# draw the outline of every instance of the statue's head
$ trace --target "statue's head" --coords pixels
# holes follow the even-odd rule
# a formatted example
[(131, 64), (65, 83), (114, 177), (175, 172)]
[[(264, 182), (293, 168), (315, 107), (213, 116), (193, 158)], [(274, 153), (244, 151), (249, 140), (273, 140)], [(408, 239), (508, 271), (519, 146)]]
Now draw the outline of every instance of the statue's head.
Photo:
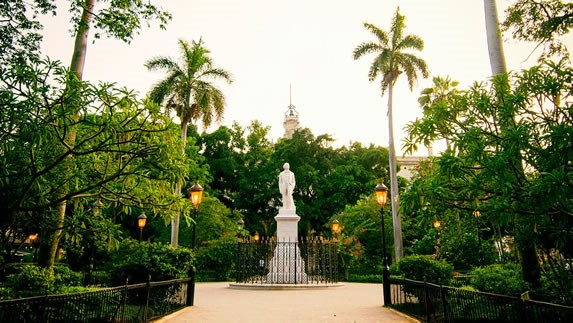
[(288, 162), (286, 163), (284, 163), (283, 167), (285, 170), (289, 170), (290, 166)]

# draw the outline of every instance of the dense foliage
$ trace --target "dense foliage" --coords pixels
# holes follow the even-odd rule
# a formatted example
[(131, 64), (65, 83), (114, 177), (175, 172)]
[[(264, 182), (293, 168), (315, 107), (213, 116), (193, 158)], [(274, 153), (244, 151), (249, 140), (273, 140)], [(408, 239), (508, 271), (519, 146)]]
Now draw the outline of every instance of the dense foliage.
[(443, 260), (437, 260), (430, 256), (418, 255), (414, 255), (410, 256), (407, 256), (391, 266), (391, 274), (404, 277), (405, 278), (413, 280), (427, 282), (442, 285), (449, 285), (454, 273), (454, 267)]
[(167, 245), (162, 243), (139, 243), (134, 240), (125, 240), (117, 251), (112, 253), (112, 260), (108, 266), (108, 270), (111, 276), (114, 285), (126, 284), (126, 280), (132, 283), (137, 283), (146, 282), (149, 278), (156, 281), (187, 277), (193, 261), (193, 257), (192, 253), (189, 249), (181, 248), (174, 249)]
[(504, 295), (518, 296), (528, 290), (529, 288), (528, 284), (521, 278), (520, 268), (514, 264), (507, 264), (503, 265), (499, 264), (496, 264), (485, 267), (476, 268), (471, 271), (472, 278), (471, 278), (470, 284), (479, 291), (499, 294)]
[(7, 276), (6, 281), (6, 287), (3, 288), (1, 297), (11, 298), (28, 297), (49, 294), (66, 292), (69, 286), (81, 286), (83, 276), (79, 273), (71, 271), (67, 266), (55, 266), (53, 276), (48, 269), (33, 265), (23, 265), (14, 268), (16, 272)]
[[(407, 126), (408, 136), (404, 147), (408, 152), (442, 139), (448, 148), (439, 156), (420, 164), (411, 183), (391, 175), (398, 171), (392, 140), (389, 149), (357, 143), (335, 149), (330, 134), (313, 134), (310, 129), (298, 129), (291, 138), (269, 139), (269, 127), (254, 119), (249, 126), (222, 126), (209, 133), (200, 133), (188, 122), (201, 120), (206, 126), (223, 115), (224, 94), (211, 83), (195, 82), (202, 72), (228, 82), (231, 74), (213, 66), (204, 41), (178, 42), (186, 60), (181, 67), (172, 59), (160, 57), (149, 60), (147, 68), (165, 70), (169, 76), (157, 83), (148, 99), (139, 99), (134, 92), (111, 83), (92, 84), (80, 78), (87, 44), (78, 45), (69, 68), (43, 57), (38, 51), (41, 40), (39, 15), (56, 13), (56, 2), (43, 0), (13, 1), (0, 5), (0, 195), (0, 274), (11, 274), (3, 278), (2, 298), (66, 291), (65, 286), (81, 284), (81, 275), (73, 271), (109, 271), (115, 284), (185, 277), (193, 265), (208, 279), (226, 280), (232, 278), (235, 237), (257, 233), (269, 238), (276, 232), (274, 217), (280, 202), (276, 176), (287, 161), (298, 178), (294, 198), (300, 220), (300, 237), (330, 237), (337, 242), (343, 279), (380, 281), (383, 250), (391, 262), (400, 257), (403, 231), (405, 257), (392, 265), (393, 275), (440, 284), (449, 284), (454, 270), (470, 272), (472, 288), (482, 291), (515, 295), (531, 290), (534, 297), (566, 304), (573, 304), (573, 199), (573, 114), (572, 99), (573, 73), (564, 45), (557, 40), (571, 27), (572, 4), (553, 0), (537, 2), (517, 0), (509, 9), (504, 25), (517, 38), (547, 44), (540, 66), (478, 82), (465, 89), (448, 77), (435, 76), (433, 87), (423, 90), (419, 100), (424, 115)], [(129, 42), (144, 21), (157, 20), (162, 27), (170, 16), (147, 1), (69, 1), (73, 31), (79, 39), (92, 27), (97, 38), (104, 34)], [(397, 10), (389, 34), (369, 23), (364, 26), (378, 38), (376, 43), (364, 43), (355, 50), (355, 59), (369, 53), (379, 53), (368, 74), (371, 79), (382, 74), (382, 91), (388, 91), (390, 119), (392, 109), (391, 88), (403, 72), (411, 85), (420, 76), (427, 76), (425, 61), (402, 50), (424, 48), (421, 38), (403, 34), (404, 18)], [(400, 218), (396, 205), (381, 212), (370, 196), (377, 182), (390, 183), (393, 196), (400, 194)], [(197, 178), (206, 190), (199, 210), (193, 210), (183, 190)], [(167, 246), (173, 235), (170, 226), (182, 214), (180, 248)], [(175, 109), (184, 122), (177, 126), (165, 112)], [(147, 226), (139, 229), (135, 221), (140, 214), (147, 215)], [(334, 235), (329, 228), (335, 218), (343, 230)], [(38, 265), (13, 265), (21, 257)], [(196, 232), (197, 249), (184, 249), (192, 246), (193, 228)], [(386, 250), (382, 249), (381, 228), (386, 236)], [(555, 62), (542, 60), (554, 54)], [(58, 260), (68, 266), (53, 266)]]

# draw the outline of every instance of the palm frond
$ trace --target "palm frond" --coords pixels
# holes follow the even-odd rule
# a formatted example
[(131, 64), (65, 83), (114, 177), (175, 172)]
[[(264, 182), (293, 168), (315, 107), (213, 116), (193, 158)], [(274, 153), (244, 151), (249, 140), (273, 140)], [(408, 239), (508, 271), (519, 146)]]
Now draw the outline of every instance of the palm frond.
[(411, 35), (408, 35), (400, 41), (397, 45), (397, 49), (403, 50), (406, 49), (414, 49), (420, 51), (424, 50), (424, 42), (419, 36), (409, 34)]
[(405, 16), (401, 15), (399, 12), (399, 6), (396, 11), (396, 13), (393, 19), (392, 20), (390, 32), (392, 35), (392, 40), (391, 47), (396, 48), (397, 46), (401, 41), (403, 37), (403, 32), (405, 28)]
[(215, 80), (217, 79), (221, 79), (227, 81), (230, 85), (233, 81), (231, 74), (223, 69), (219, 68), (212, 68), (201, 72), (203, 73), (197, 75), (197, 78), (200, 79), (204, 77), (208, 77)]
[(370, 23), (364, 22), (364, 27), (372, 33), (377, 37), (378, 41), (382, 46), (386, 46), (388, 43), (389, 39), (388, 35), (385, 31), (374, 25)]
[(371, 42), (364, 42), (356, 47), (353, 52), (353, 56), (354, 60), (358, 59), (363, 56), (369, 54), (378, 52), (382, 50), (384, 48), (379, 44)]
[(412, 54), (406, 53), (402, 53), (399, 57), (400, 64), (401, 68), (406, 74), (408, 83), (411, 91), (414, 85), (418, 78), (418, 73), (421, 73), (424, 78), (429, 75), (428, 69), (425, 61), (418, 57)]
[(178, 64), (170, 58), (168, 57), (160, 56), (156, 56), (158, 57), (154, 57), (149, 60), (145, 62), (144, 66), (149, 70), (153, 71), (158, 70), (166, 70), (168, 71), (173, 70), (180, 69)]

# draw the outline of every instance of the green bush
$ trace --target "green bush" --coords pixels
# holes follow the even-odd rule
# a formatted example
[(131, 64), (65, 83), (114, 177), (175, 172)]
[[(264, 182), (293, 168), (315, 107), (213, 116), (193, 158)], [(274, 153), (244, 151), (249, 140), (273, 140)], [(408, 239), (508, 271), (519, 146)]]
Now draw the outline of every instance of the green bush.
[(48, 269), (31, 264), (20, 265), (13, 267), (14, 273), (7, 276), (6, 281), (11, 291), (9, 294), (13, 297), (24, 297), (40, 295), (47, 293), (51, 294), (58, 293), (65, 293), (69, 287), (81, 285), (83, 277), (81, 273), (74, 272), (65, 266), (54, 266), (54, 276), (51, 276)]
[(83, 275), (80, 273), (72, 271), (69, 267), (65, 266), (54, 266), (54, 273), (55, 285), (59, 287), (64, 286), (81, 286), (82, 284)]
[(55, 288), (55, 280), (54, 276), (51, 276), (48, 269), (33, 265), (23, 265), (18, 268), (20, 272), (8, 275), (6, 279), (7, 283), (15, 293), (16, 297), (25, 297), (44, 294), (43, 293), (51, 293)]
[(379, 275), (373, 274), (365, 274), (365, 275), (349, 273), (348, 280), (348, 282), (369, 283), (381, 283), (382, 281), (382, 273), (378, 274)]
[(448, 262), (452, 264), (456, 270), (468, 270), (472, 268), (485, 265), (494, 264), (499, 256), (495, 247), (495, 246), (491, 240), (484, 240), (480, 242), (476, 234), (472, 232), (464, 232), (461, 236), (455, 235), (449, 236), (448, 239), (444, 239), (444, 248), (442, 256)]
[(166, 244), (160, 243), (150, 243), (148, 242), (140, 243), (134, 240), (125, 240), (121, 244), (118, 250), (111, 254), (112, 262), (108, 266), (113, 286), (121, 285), (126, 283), (126, 278), (130, 283), (139, 283), (146, 282), (149, 275), (153, 281), (159, 281), (187, 277), (191, 265), (193, 261), (193, 256), (191, 250), (183, 248), (179, 248), (175, 249)]
[(547, 270), (542, 272), (541, 281), (541, 288), (535, 291), (538, 297), (545, 301), (571, 306), (573, 303), (573, 272), (566, 270), (564, 267), (554, 266)]
[(473, 276), (470, 281), (470, 285), (480, 291), (506, 295), (516, 296), (528, 290), (528, 285), (521, 277), (521, 270), (517, 264), (495, 264), (484, 267), (475, 269), (470, 272), (470, 275)]
[(224, 236), (218, 239), (209, 241), (205, 243), (197, 250), (196, 259), (196, 267), (198, 280), (208, 281), (227, 281), (231, 279), (235, 267), (236, 251), (236, 239), (231, 236)]
[(403, 258), (397, 263), (393, 264), (390, 269), (392, 275), (402, 276), (408, 279), (427, 282), (442, 285), (448, 285), (453, 276), (453, 266), (442, 260), (438, 261), (431, 256), (419, 255), (415, 255), (411, 256), (407, 256)]

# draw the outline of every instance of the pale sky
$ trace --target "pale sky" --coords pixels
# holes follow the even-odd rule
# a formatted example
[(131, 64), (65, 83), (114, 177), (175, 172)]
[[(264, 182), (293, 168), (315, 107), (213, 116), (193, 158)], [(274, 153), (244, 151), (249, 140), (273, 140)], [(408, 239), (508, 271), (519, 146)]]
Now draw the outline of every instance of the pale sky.
[[(233, 75), (234, 83), (219, 85), (228, 100), (222, 125), (231, 125), (234, 120), (246, 128), (255, 118), (271, 128), (270, 137), (274, 141), (283, 135), (284, 114), (289, 104), (289, 85), (292, 85), (292, 104), (298, 109), (301, 126), (310, 128), (314, 135), (330, 134), (337, 140), (335, 146), (347, 145), (351, 141), (388, 147), (388, 134), (386, 114), (388, 98), (380, 96), (379, 81), (368, 82), (367, 71), (374, 57), (365, 57), (355, 62), (351, 56), (354, 48), (363, 41), (375, 41), (374, 36), (363, 27), (363, 22), (369, 22), (388, 31), (397, 6), (406, 18), (406, 33), (420, 36), (425, 42), (425, 49), (417, 55), (426, 60), (431, 74), (429, 79), (421, 80), (411, 92), (404, 79), (396, 84), (394, 96), (396, 147), (402, 147), (403, 127), (422, 113), (416, 101), (422, 88), (431, 86), (432, 76), (447, 76), (460, 82), (460, 87), (465, 89), (475, 81), (484, 81), (491, 75), (485, 33), (485, 22), (482, 0), (184, 0), (167, 0), (160, 5), (174, 15), (165, 31), (155, 26), (143, 29), (130, 45), (114, 39), (101, 39), (93, 43), (91, 36), (84, 74), (85, 80), (113, 82), (137, 91), (143, 96), (155, 82), (165, 77), (164, 73), (147, 71), (143, 63), (154, 56), (179, 57), (178, 39), (197, 40), (202, 37), (213, 58), (215, 65), (225, 69)], [(69, 64), (73, 48), (73, 39), (67, 31), (70, 27), (66, 14), (67, 7), (64, 2), (57, 17), (47, 20), (43, 48), (44, 54)], [(525, 61), (534, 45), (518, 43), (504, 34), (507, 65), (510, 70), (519, 70), (535, 64), (536, 54)], [(498, 0), (501, 21), (509, 1)], [(416, 155), (427, 154), (424, 149)]]

